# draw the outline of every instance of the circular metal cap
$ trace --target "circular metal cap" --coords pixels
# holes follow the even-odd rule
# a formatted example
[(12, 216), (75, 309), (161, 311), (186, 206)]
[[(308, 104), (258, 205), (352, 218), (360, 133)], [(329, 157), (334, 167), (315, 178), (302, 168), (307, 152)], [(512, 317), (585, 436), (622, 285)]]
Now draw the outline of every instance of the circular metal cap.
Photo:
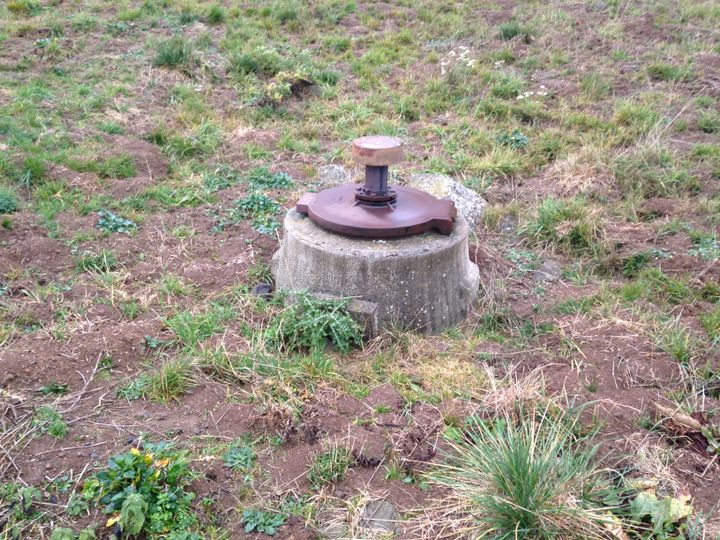
[(371, 206), (357, 204), (355, 197), (355, 185), (345, 184), (316, 193), (305, 193), (296, 206), (296, 210), (327, 230), (346, 235), (364, 238), (396, 238), (410, 236), (434, 230), (446, 235), (451, 234), (456, 216), (456, 210), (452, 201), (440, 200), (425, 192), (410, 188), (399, 186), (394, 188), (397, 193), (397, 201), (395, 205)]
[(398, 163), (403, 161), (404, 155), (403, 148), (404, 144), (402, 140), (396, 137), (380, 136), (367, 136), (355, 140), (352, 145), (352, 155), (357, 163), (367, 166), (387, 166)]

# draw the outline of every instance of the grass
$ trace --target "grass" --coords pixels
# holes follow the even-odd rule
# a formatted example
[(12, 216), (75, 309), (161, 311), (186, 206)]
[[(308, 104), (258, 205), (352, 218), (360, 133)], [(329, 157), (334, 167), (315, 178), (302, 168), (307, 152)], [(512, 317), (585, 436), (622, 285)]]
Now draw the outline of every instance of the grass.
[(508, 416), (492, 421), (472, 419), (463, 434), (450, 440), (451, 451), (446, 464), (430, 473), (428, 479), (450, 490), (440, 511), (451, 509), (459, 514), (454, 525), (455, 532), (490, 535), (495, 538), (606, 538), (605, 525), (612, 523), (608, 508), (602, 501), (607, 483), (594, 458), (595, 450), (573, 434), (578, 420), (561, 416), (557, 418), (548, 409), (518, 417)]
[(349, 450), (341, 446), (334, 444), (326, 451), (316, 456), (310, 468), (307, 472), (307, 477), (313, 490), (318, 490), (324, 486), (344, 480), (352, 463), (352, 459)]

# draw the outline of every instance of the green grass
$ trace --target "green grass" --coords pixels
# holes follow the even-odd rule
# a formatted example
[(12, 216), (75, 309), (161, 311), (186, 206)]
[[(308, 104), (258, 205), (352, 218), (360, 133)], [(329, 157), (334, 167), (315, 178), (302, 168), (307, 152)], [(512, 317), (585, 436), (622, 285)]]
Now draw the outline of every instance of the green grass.
[(97, 253), (87, 251), (82, 253), (74, 259), (74, 265), (77, 271), (104, 273), (112, 271), (118, 268), (119, 264), (115, 255), (112, 251), (106, 250), (102, 250)]
[(579, 426), (576, 419), (553, 416), (548, 410), (515, 418), (510, 416), (492, 420), (482, 420), (474, 416), (461, 436), (450, 438), (451, 450), (446, 463), (429, 474), (429, 480), (451, 491), (447, 506), (441, 504), (441, 510), (458, 512), (453, 530), (470, 535), (481, 534), (495, 538), (549, 539), (554, 538), (607, 538), (602, 524), (611, 522), (607, 507), (602, 503), (606, 483), (595, 459), (595, 449), (575, 436), (574, 432)]
[(196, 61), (195, 50), (193, 43), (179, 34), (166, 40), (158, 42), (155, 48), (155, 55), (153, 59), (153, 65), (160, 67), (165, 67), (177, 69), (191, 69)]
[(698, 318), (703, 328), (704, 329), (713, 345), (720, 343), (720, 306), (717, 306), (708, 312), (700, 315)]
[(206, 339), (222, 331), (226, 322), (232, 317), (232, 311), (226, 307), (218, 304), (211, 304), (210, 308), (204, 311), (195, 313), (188, 311), (181, 311), (165, 321), (167, 326), (175, 335), (180, 342), (186, 347), (193, 348)]
[(540, 202), (533, 217), (522, 225), (520, 229), (521, 234), (532, 244), (542, 244), (553, 247), (565, 252), (579, 254), (598, 254), (603, 251), (602, 240), (602, 230), (599, 217), (593, 214), (592, 209), (585, 200), (581, 199), (562, 200), (553, 198), (546, 198)]
[(17, 211), (19, 207), (19, 203), (18, 199), (14, 190), (1, 186), (0, 187), (0, 214), (9, 214), (13, 213)]
[(350, 452), (345, 448), (336, 444), (331, 446), (328, 450), (316, 456), (310, 468), (307, 473), (307, 477), (313, 490), (318, 490), (324, 486), (344, 480), (352, 463), (352, 458)]
[(97, 159), (89, 161), (76, 160), (74, 159), (68, 161), (68, 166), (73, 169), (79, 172), (88, 172), (97, 174), (101, 178), (110, 178), (123, 179), (136, 176), (137, 170), (133, 158), (127, 154), (120, 154), (101, 159)]

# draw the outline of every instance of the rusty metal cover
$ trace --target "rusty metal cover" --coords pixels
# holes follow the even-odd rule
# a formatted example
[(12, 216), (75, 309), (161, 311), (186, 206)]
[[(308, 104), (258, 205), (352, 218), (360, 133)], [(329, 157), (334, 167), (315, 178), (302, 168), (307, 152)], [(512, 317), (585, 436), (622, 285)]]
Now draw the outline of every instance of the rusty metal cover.
[(356, 194), (357, 185), (345, 184), (316, 193), (308, 193), (302, 196), (296, 206), (297, 212), (308, 215), (310, 219), (322, 227), (331, 231), (350, 236), (376, 239), (406, 237), (434, 230), (446, 235), (451, 234), (457, 211), (452, 201), (438, 199), (431, 195), (422, 191), (405, 187), (392, 187), (397, 196), (395, 203), (382, 206), (371, 206), (357, 203)]

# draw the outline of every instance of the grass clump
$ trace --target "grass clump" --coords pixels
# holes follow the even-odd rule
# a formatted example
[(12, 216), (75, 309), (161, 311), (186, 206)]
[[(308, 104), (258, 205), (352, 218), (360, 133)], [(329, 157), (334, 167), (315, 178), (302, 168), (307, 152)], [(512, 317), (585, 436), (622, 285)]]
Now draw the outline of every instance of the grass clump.
[(166, 320), (166, 325), (176, 336), (181, 343), (189, 348), (193, 348), (206, 339), (222, 331), (225, 323), (231, 315), (230, 311), (219, 305), (211, 305), (211, 309), (205, 312), (199, 313), (193, 313), (189, 311), (183, 311)]
[(208, 23), (212, 25), (217, 25), (225, 23), (227, 19), (227, 15), (223, 7), (219, 5), (215, 4), (210, 7), (208, 12), (207, 19)]
[[(191, 507), (195, 494), (186, 490), (194, 476), (187, 460), (181, 453), (172, 451), (167, 444), (145, 444), (141, 449), (133, 448), (128, 452), (110, 458), (107, 467), (89, 478), (83, 486), (83, 498), (96, 501), (104, 513), (109, 515), (108, 526), (118, 524), (122, 537), (173, 538), (199, 540), (201, 536), (188, 532), (198, 523)], [(173, 536), (182, 532), (183, 536)]]
[(529, 241), (555, 247), (563, 251), (574, 253), (588, 253), (599, 254), (602, 250), (601, 242), (602, 232), (598, 218), (588, 209), (587, 202), (583, 199), (579, 198), (568, 200), (561, 200), (550, 197), (541, 201), (534, 219), (527, 222), (520, 229), (521, 234)]
[(703, 314), (698, 317), (703, 328), (714, 345), (720, 343), (720, 306), (716, 306), (714, 309), (707, 313)]
[(4, 187), (0, 186), (0, 214), (10, 214), (16, 212), (18, 208), (19, 203), (14, 191)]
[(679, 67), (664, 63), (653, 63), (646, 68), (646, 72), (651, 79), (657, 81), (683, 81), (689, 79), (690, 73), (688, 69), (684, 67)]
[(115, 270), (118, 266), (118, 262), (113, 252), (106, 250), (102, 250), (98, 253), (94, 253), (89, 251), (84, 252), (74, 260), (75, 269), (80, 271), (105, 273)]
[(698, 128), (702, 131), (706, 133), (720, 133), (720, 114), (716, 111), (711, 112), (703, 113), (698, 121)]
[(350, 451), (342, 446), (334, 445), (322, 454), (317, 455), (312, 465), (307, 473), (307, 477), (310, 483), (312, 489), (317, 490), (326, 485), (341, 481), (346, 477), (348, 470), (352, 463), (352, 457)]
[(133, 177), (138, 173), (133, 158), (128, 154), (118, 154), (120, 155), (110, 156), (104, 159), (97, 159), (89, 161), (79, 161), (71, 160), (67, 163), (69, 167), (79, 172), (88, 172), (97, 174), (101, 178), (106, 178), (123, 179)]
[(190, 41), (179, 34), (157, 44), (155, 56), (153, 60), (153, 64), (158, 67), (179, 68), (187, 68), (191, 67), (195, 60), (194, 47)]
[(462, 529), (469, 536), (479, 535), (506, 539), (605, 538), (609, 536), (604, 526), (610, 522), (610, 516), (602, 500), (605, 493), (602, 473), (595, 467), (595, 449), (586, 447), (574, 434), (579, 428), (577, 420), (553, 415), (547, 410), (515, 418), (509, 414), (493, 421), (472, 417), (464, 434), (450, 438), (451, 451), (446, 464), (440, 466), (429, 475), (431, 481), (451, 490), (444, 510), (457, 511), (459, 516), (455, 531)]
[(520, 36), (526, 43), (529, 43), (531, 36), (530, 30), (516, 21), (510, 21), (505, 23), (500, 24), (498, 28), (500, 38), (503, 40), (508, 41)]
[(363, 330), (348, 312), (346, 307), (351, 299), (323, 299), (304, 294), (298, 294), (290, 305), (281, 311), (272, 319), (265, 333), (266, 339), (271, 346), (286, 350), (299, 350), (322, 351), (329, 342), (340, 352), (345, 353), (362, 344)]

